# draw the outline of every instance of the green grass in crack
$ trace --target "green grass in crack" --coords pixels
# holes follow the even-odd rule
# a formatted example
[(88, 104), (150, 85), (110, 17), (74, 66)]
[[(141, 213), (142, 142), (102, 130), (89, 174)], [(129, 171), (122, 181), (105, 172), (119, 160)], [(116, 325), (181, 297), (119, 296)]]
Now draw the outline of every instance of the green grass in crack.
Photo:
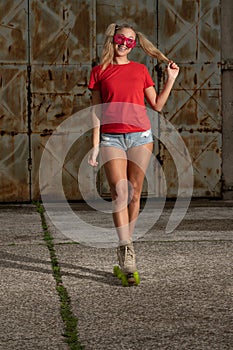
[(47, 225), (44, 213), (44, 208), (40, 202), (36, 202), (35, 204), (37, 208), (38, 213), (40, 213), (43, 231), (44, 237), (44, 241), (45, 241), (50, 254), (50, 257), (53, 273), (54, 278), (56, 282), (56, 289), (60, 299), (60, 313), (64, 324), (65, 330), (63, 335), (68, 345), (71, 350), (81, 350), (85, 348), (80, 344), (78, 337), (77, 324), (77, 319), (74, 315), (71, 308), (71, 303), (70, 298), (66, 289), (62, 281), (62, 277), (60, 268), (53, 242), (53, 238), (50, 233)]

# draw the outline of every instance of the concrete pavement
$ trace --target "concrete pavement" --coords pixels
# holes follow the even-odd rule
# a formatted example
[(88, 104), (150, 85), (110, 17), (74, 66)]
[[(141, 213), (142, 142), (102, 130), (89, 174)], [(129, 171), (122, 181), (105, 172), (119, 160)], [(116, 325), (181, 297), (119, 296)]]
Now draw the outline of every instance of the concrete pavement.
[[(90, 350), (104, 349), (193, 350), (233, 349), (233, 275), (232, 271), (233, 259), (233, 201), (193, 201), (184, 219), (177, 229), (171, 234), (165, 234), (164, 229), (173, 205), (168, 203), (158, 221), (145, 236), (141, 237), (135, 244), (141, 281), (140, 287), (123, 288), (120, 283), (112, 274), (112, 267), (116, 261), (115, 248), (99, 248), (77, 244), (61, 234), (44, 213), (49, 233), (53, 238), (52, 242), (61, 271), (62, 283), (68, 294), (73, 316), (78, 322), (78, 341), (74, 340), (67, 344), (64, 335), (66, 324), (60, 312), (62, 302), (58, 293), (56, 280), (51, 263), (51, 253), (45, 240), (40, 217), (34, 204), (0, 204), (0, 257), (1, 289), (0, 350), (43, 349), (55, 350), (80, 349), (81, 345)], [(90, 224), (111, 225), (111, 215), (94, 212), (81, 203), (71, 205), (74, 211)]]

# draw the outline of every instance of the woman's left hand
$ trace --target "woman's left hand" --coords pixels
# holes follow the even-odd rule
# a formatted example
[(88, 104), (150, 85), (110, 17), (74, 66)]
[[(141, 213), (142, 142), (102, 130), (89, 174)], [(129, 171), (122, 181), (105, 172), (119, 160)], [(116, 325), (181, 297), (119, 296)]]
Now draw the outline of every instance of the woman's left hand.
[(175, 62), (171, 61), (170, 61), (167, 68), (168, 78), (170, 78), (175, 80), (177, 77), (179, 73), (179, 68), (177, 64)]
[(97, 156), (98, 158), (99, 150), (99, 146), (95, 146), (97, 147), (94, 147), (91, 151), (90, 155), (88, 159), (88, 164), (94, 167), (97, 167), (98, 165)]

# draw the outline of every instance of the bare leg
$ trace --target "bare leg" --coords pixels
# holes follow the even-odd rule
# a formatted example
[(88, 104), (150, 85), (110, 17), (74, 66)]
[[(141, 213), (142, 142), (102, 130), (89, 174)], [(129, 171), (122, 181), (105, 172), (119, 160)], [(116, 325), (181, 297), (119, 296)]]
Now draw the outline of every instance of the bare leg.
[(134, 229), (139, 212), (140, 208), (140, 200), (143, 183), (146, 171), (151, 157), (151, 153), (153, 149), (153, 142), (145, 145), (134, 147), (128, 150), (127, 154), (128, 158), (127, 177), (130, 183), (131, 189), (130, 198), (130, 202), (128, 206), (129, 226), (129, 232), (131, 239), (133, 234)]
[[(135, 224), (139, 213), (140, 205), (140, 199), (145, 173), (149, 163), (153, 147), (153, 143), (135, 147), (128, 150), (127, 155), (123, 150), (113, 147), (101, 147), (101, 154), (104, 164), (105, 173), (110, 187), (111, 195), (113, 202), (113, 219), (117, 232), (120, 241), (131, 241)], [(131, 188), (130, 195), (128, 192), (129, 183)], [(128, 198), (130, 202), (128, 206)]]
[(127, 159), (126, 154), (123, 150), (113, 147), (101, 147), (101, 156), (104, 163), (104, 167), (106, 176), (110, 187), (111, 195), (113, 202), (113, 219), (117, 232), (120, 241), (129, 241), (130, 237), (129, 226), (128, 203), (128, 191), (127, 168)]

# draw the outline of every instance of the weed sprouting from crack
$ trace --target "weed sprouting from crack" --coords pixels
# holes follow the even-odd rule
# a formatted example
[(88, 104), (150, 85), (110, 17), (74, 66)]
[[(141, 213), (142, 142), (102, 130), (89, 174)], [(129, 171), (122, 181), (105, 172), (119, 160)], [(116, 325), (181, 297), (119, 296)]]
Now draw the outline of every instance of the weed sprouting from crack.
[(43, 227), (44, 240), (49, 251), (53, 274), (56, 284), (56, 289), (60, 299), (60, 312), (65, 328), (63, 336), (65, 337), (65, 340), (71, 350), (83, 350), (84, 348), (80, 343), (78, 338), (77, 323), (77, 319), (74, 315), (71, 308), (71, 302), (67, 290), (63, 284), (60, 266), (57, 258), (56, 253), (53, 242), (53, 238), (49, 231), (46, 221), (44, 213), (45, 211), (43, 205), (39, 202), (35, 203), (37, 210), (41, 217), (42, 229)]

